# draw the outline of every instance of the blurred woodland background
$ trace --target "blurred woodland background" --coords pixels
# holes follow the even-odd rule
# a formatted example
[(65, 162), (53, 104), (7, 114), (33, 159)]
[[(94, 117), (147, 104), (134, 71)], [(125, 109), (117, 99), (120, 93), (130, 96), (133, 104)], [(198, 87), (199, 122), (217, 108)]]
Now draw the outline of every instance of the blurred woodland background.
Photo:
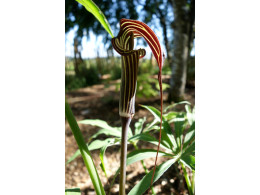
[[(87, 119), (101, 119), (107, 121), (108, 124), (114, 126), (120, 126), (120, 120), (118, 112), (119, 91), (121, 72), (121, 59), (112, 48), (110, 35), (106, 32), (96, 18), (75, 0), (65, 0), (65, 19), (66, 47), (70, 48), (71, 53), (66, 56), (65, 75), (66, 98), (71, 107), (73, 112), (78, 120)], [(195, 0), (101, 0), (93, 0), (102, 11), (110, 24), (115, 37), (119, 31), (119, 22), (121, 18), (125, 18), (139, 20), (149, 25), (156, 33), (165, 51), (166, 58), (162, 72), (163, 73), (164, 105), (183, 100), (188, 100), (194, 107), (195, 103), (195, 7)], [(146, 57), (140, 61), (137, 84), (136, 112), (133, 121), (137, 121), (141, 117), (146, 117), (148, 122), (152, 120), (152, 116), (137, 104), (152, 105), (159, 108), (160, 103), (157, 76), (159, 68), (153, 56), (147, 51)], [(86, 169), (82, 160), (79, 159), (66, 166), (66, 188), (79, 187), (85, 190), (85, 194), (91, 194), (90, 183)], [(166, 194), (171, 191), (175, 194), (184, 194), (188, 191), (183, 184), (183, 178), (175, 175), (176, 170), (170, 170), (168, 176), (175, 179), (174, 186), (172, 183), (166, 184), (163, 178), (157, 181), (159, 194)], [(111, 171), (108, 175), (112, 177), (113, 172), (115, 165), (119, 166), (119, 147), (115, 147), (107, 150), (108, 165)], [(77, 147), (76, 143), (70, 130), (68, 124), (66, 124), (66, 161), (76, 151)], [(95, 48), (87, 46), (86, 42), (92, 39), (94, 33), (94, 43), (98, 37), (102, 37), (102, 47), (104, 47), (106, 52), (104, 53), (97, 44)], [(97, 128), (90, 126), (86, 126), (79, 125), (86, 139), (97, 131)], [(136, 165), (136, 167), (128, 167), (128, 174), (137, 170), (132, 179), (133, 181), (137, 180), (143, 172), (141, 165)], [(144, 40), (138, 38), (136, 48), (146, 48), (147, 46)], [(82, 54), (83, 50), (94, 51), (96, 55), (85, 58)], [(99, 153), (93, 150), (93, 155), (97, 162), (99, 161)], [(74, 31), (72, 41), (68, 41), (68, 34)], [(154, 159), (147, 165), (148, 169), (153, 166)], [(128, 187), (131, 188), (131, 181), (130, 179)], [(102, 182), (107, 183), (106, 177)], [(178, 109), (182, 110), (181, 105)]]
[[(139, 20), (144, 22), (150, 26), (157, 33), (160, 40), (165, 49), (166, 59), (163, 70), (164, 75), (170, 75), (169, 85), (167, 90), (168, 94), (167, 101), (179, 101), (183, 99), (186, 87), (195, 86), (195, 53), (190, 51), (194, 50), (195, 34), (195, 30), (194, 26), (195, 20), (195, 0), (179, 0), (181, 1), (169, 0), (134, 1), (132, 0), (104, 0), (106, 1), (97, 0), (95, 2), (103, 12), (111, 26), (115, 36), (119, 30), (119, 22), (121, 18), (126, 18)], [(66, 0), (65, 8), (65, 32), (67, 33), (76, 28), (74, 39), (70, 46), (73, 47), (73, 56), (66, 56), (66, 89), (70, 90), (92, 85), (102, 82), (102, 76), (109, 75), (110, 80), (115, 80), (120, 78), (121, 70), (120, 57), (116, 56), (111, 44), (111, 40), (110, 36), (92, 14), (86, 11), (86, 9), (77, 2), (72, 0)], [(90, 39), (90, 32), (95, 34), (96, 36), (101, 35), (103, 39), (103, 43), (107, 51), (106, 57), (99, 57), (99, 50), (96, 51), (96, 56), (90, 59), (84, 59), (81, 54), (82, 46), (82, 40), (84, 36)], [(158, 72), (157, 65), (151, 54), (145, 58), (140, 66), (139, 74), (146, 74), (153, 75)], [(144, 91), (144, 95), (155, 94), (147, 89), (153, 83), (152, 80), (147, 83), (143, 83)], [(138, 46), (142, 47), (146, 46), (142, 39), (138, 39)], [(93, 48), (83, 48), (87, 50), (93, 50)]]

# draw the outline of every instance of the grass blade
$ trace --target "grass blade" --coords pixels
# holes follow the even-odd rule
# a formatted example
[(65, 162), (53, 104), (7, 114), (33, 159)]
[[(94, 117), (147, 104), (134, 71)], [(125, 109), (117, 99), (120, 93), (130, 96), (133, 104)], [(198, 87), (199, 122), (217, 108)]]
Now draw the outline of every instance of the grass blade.
[(65, 189), (65, 195), (81, 195), (81, 193), (80, 188), (75, 188), (71, 189)]
[(114, 36), (109, 23), (108, 22), (106, 18), (102, 12), (95, 3), (91, 0), (76, 0), (76, 1), (84, 6), (87, 10), (88, 11), (93, 14), (96, 18), (101, 24), (104, 28), (111, 36), (113, 38)]
[(77, 143), (83, 159), (86, 167), (88, 171), (93, 184), (95, 190), (97, 195), (105, 195), (105, 192), (101, 182), (95, 166), (92, 159), (90, 152), (87, 145), (86, 145), (82, 134), (80, 130), (73, 114), (67, 102), (65, 102), (65, 113), (66, 117), (74, 136)]

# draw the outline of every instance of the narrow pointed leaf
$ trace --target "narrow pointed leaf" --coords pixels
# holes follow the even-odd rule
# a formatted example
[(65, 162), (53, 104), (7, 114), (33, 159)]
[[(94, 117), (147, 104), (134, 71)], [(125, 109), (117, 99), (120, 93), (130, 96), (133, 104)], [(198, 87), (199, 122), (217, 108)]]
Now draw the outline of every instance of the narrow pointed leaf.
[(87, 144), (86, 146), (85, 141), (82, 134), (80, 130), (73, 114), (67, 102), (65, 102), (65, 112), (66, 118), (69, 124), (74, 136), (77, 143), (83, 159), (86, 167), (90, 176), (91, 180), (97, 195), (105, 195), (105, 192), (100, 179), (93, 161), (89, 150)]
[[(170, 148), (176, 150), (177, 148), (176, 140), (175, 139), (172, 133), (171, 127), (170, 126), (167, 121), (166, 121), (164, 117), (162, 119), (163, 125), (162, 138), (162, 142), (167, 142), (167, 146), (168, 144)], [(161, 114), (160, 111), (155, 108), (151, 106), (140, 105), (145, 108), (152, 113), (155, 118), (155, 120), (159, 120), (160, 122), (160, 118)]]
[[(88, 147), (90, 151), (95, 150), (101, 148), (106, 145), (108, 144), (112, 146), (113, 145), (119, 144), (119, 140), (117, 140), (113, 138), (108, 138), (104, 140), (95, 140), (91, 142), (88, 146)], [(80, 150), (78, 149), (69, 159), (66, 163), (67, 164), (68, 164), (75, 159), (80, 155)]]
[[(137, 184), (132, 189), (128, 194), (129, 195), (142, 195), (150, 186), (150, 184), (152, 177), (153, 170), (151, 170), (148, 174), (143, 177), (141, 181)], [(157, 181), (167, 170), (169, 167), (177, 161), (179, 157), (177, 155), (176, 157), (165, 162), (159, 165), (156, 169), (153, 181), (153, 183)]]
[(180, 148), (182, 144), (183, 134), (183, 133), (185, 126), (186, 121), (184, 115), (185, 114), (178, 114), (178, 115), (175, 119), (174, 126), (174, 130), (177, 143), (178, 147)]
[(182, 104), (186, 104), (190, 105), (191, 103), (187, 101), (183, 101), (173, 104), (170, 105), (165, 108), (164, 111), (165, 112), (168, 110), (173, 108), (177, 106), (178, 105)]
[(184, 139), (183, 148), (186, 148), (190, 143), (191, 145), (191, 140), (192, 142), (195, 138), (195, 122), (193, 122), (186, 134)]
[(105, 156), (105, 152), (107, 148), (109, 145), (108, 143), (107, 145), (103, 146), (100, 151), (100, 156), (99, 154), (101, 162), (101, 167), (103, 171), (104, 172), (106, 177), (107, 177), (107, 175), (105, 165), (105, 159), (106, 161)]
[[(158, 142), (159, 143), (157, 139), (150, 135), (146, 133), (141, 133), (143, 134), (139, 134), (132, 137), (128, 140), (129, 142), (139, 140), (146, 141), (150, 143), (154, 144), (158, 146)], [(169, 145), (168, 144), (164, 144), (162, 143), (161, 147), (167, 150), (171, 149)]]
[(192, 111), (190, 105), (185, 105), (185, 107), (187, 114), (186, 113), (188, 121), (190, 125), (195, 121), (195, 115)]
[[(157, 151), (158, 150), (148, 149), (137, 149), (139, 150), (135, 150), (131, 152), (127, 155), (127, 165), (129, 165), (138, 161), (144, 160), (145, 159), (154, 157), (155, 159)], [(158, 154), (158, 156), (174, 156), (165, 152), (159, 151)]]
[(74, 188), (70, 189), (65, 189), (65, 195), (81, 195), (81, 193), (80, 188)]
[(97, 137), (98, 135), (103, 134), (107, 135), (108, 136), (114, 136), (118, 138), (121, 138), (121, 131), (120, 133), (119, 129), (107, 130), (109, 129), (100, 129), (99, 131), (90, 137), (90, 141), (91, 140)]
[(183, 155), (191, 155), (195, 156), (195, 140), (193, 140), (193, 142), (188, 146), (186, 147), (188, 148), (184, 148), (184, 152)]
[(146, 120), (145, 116), (144, 118), (139, 119), (139, 121), (135, 123), (135, 135), (140, 134), (143, 128), (144, 123)]
[(106, 121), (101, 120), (97, 119), (93, 120), (91, 119), (88, 119), (84, 120), (78, 122), (81, 124), (85, 124), (99, 127), (103, 129), (112, 130), (116, 130), (116, 128), (114, 127), (109, 126)]
[[(130, 152), (127, 156), (127, 166), (132, 164), (140, 160), (147, 159), (145, 158), (155, 157), (155, 156), (157, 152), (157, 150), (145, 149), (141, 149), (141, 150)], [(117, 176), (118, 176), (120, 169), (119, 167), (114, 175), (110, 186), (110, 190), (111, 189)], [(169, 154), (159, 151), (158, 156), (171, 156), (173, 155)], [(144, 155), (142, 155), (142, 151), (144, 151), (147, 153)], [(174, 158), (176, 158), (175, 156)]]
[(182, 163), (189, 168), (194, 171), (195, 171), (195, 156), (191, 155), (182, 155), (180, 160), (181, 160)]
[(106, 18), (102, 12), (95, 3), (91, 0), (76, 0), (76, 1), (84, 6), (87, 10), (88, 11), (93, 14), (96, 18), (101, 24), (104, 28), (111, 36), (113, 38), (114, 36), (110, 26)]

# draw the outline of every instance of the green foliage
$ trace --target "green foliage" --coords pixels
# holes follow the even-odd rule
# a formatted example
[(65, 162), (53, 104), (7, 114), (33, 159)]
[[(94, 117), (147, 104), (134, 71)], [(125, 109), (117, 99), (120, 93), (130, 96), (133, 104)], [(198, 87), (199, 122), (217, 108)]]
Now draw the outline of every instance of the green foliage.
[(86, 85), (88, 86), (100, 83), (100, 78), (99, 73), (96, 66), (92, 66), (88, 67), (84, 66), (81, 66), (80, 69), (80, 76), (86, 80)]
[(85, 64), (81, 64), (79, 67), (79, 74), (77, 75), (75, 75), (74, 70), (75, 69), (70, 66), (71, 67), (66, 67), (65, 84), (65, 88), (67, 91), (85, 87), (100, 83), (101, 81), (99, 72), (96, 66), (94, 65), (90, 65), (86, 66)]
[(83, 77), (77, 77), (73, 75), (69, 75), (67, 76), (66, 74), (65, 79), (65, 88), (67, 91), (76, 89), (81, 88), (86, 86), (86, 79)]
[[(150, 77), (152, 76), (148, 73), (146, 73), (138, 75), (137, 80), (137, 90), (136, 95), (139, 97), (152, 97), (158, 95), (159, 86), (158, 81), (157, 79)], [(162, 83), (163, 90), (169, 88), (169, 85), (164, 83)]]
[(81, 195), (81, 192), (79, 188), (75, 188), (71, 189), (65, 189), (65, 195)]
[(114, 65), (110, 71), (111, 77), (112, 80), (116, 80), (121, 78), (121, 66), (119, 65), (115, 65), (115, 67)]
[[(186, 170), (186, 167), (195, 173), (195, 108), (192, 109), (189, 102), (185, 101), (164, 108), (161, 147), (165, 151), (159, 151), (158, 156), (164, 156), (169, 157), (167, 161), (158, 166), (155, 173), (154, 182), (160, 178), (167, 170), (171, 166), (176, 162), (182, 165)], [(160, 124), (160, 111), (152, 106), (141, 106), (149, 111), (154, 116), (154, 120), (150, 123), (146, 123), (146, 118), (139, 119), (134, 125), (135, 129), (133, 131), (129, 130), (128, 133), (128, 142), (137, 149), (127, 154), (127, 166), (138, 161), (141, 161), (144, 168), (145, 168), (144, 160), (148, 158), (155, 157), (157, 151), (152, 149), (139, 149), (137, 145), (139, 141), (143, 141), (158, 145), (158, 140), (150, 134), (152, 131), (157, 132), (159, 129), (158, 125)], [(105, 161), (104, 163), (106, 148), (119, 144), (121, 140), (121, 127), (113, 127), (109, 125), (104, 121), (100, 120), (84, 120), (79, 123), (96, 126), (101, 129), (89, 139), (89, 148), (94, 149), (101, 149), (100, 151), (101, 167), (106, 175)], [(149, 188), (152, 175), (152, 171), (148, 172), (146, 168), (147, 173), (141, 181), (131, 190), (129, 194), (142, 194)], [(194, 188), (190, 185), (195, 182), (189, 178), (185, 169), (184, 175), (190, 194), (194, 194)], [(174, 110), (176, 106), (181, 104), (185, 104), (185, 112), (178, 112)], [(77, 151), (69, 160), (67, 164), (81, 154)], [(98, 139), (98, 135), (104, 134), (110, 137), (103, 140)], [(111, 186), (113, 185), (115, 178), (119, 173), (119, 168), (115, 174)], [(174, 123), (174, 128), (170, 125)]]
[(111, 36), (113, 38), (114, 36), (111, 29), (110, 24), (108, 22), (106, 18), (102, 12), (92, 0), (75, 0), (84, 6), (87, 10), (95, 16), (97, 20), (101, 23), (104, 28)]
[[(150, 186), (151, 181), (152, 177), (153, 170), (152, 170), (147, 174), (146, 174), (138, 184), (137, 183), (128, 194), (128, 195), (132, 195), (143, 194)], [(153, 183), (157, 181), (167, 170), (168, 168), (176, 162), (178, 158), (176, 157), (175, 157), (159, 165), (156, 169), (155, 175), (154, 178)]]
[(65, 102), (65, 112), (66, 118), (68, 122), (73, 133), (75, 139), (79, 148), (81, 155), (84, 161), (86, 167), (90, 176), (91, 180), (95, 190), (98, 195), (105, 195), (105, 192), (101, 182), (92, 158), (89, 150), (87, 145), (86, 145), (82, 134), (80, 130), (73, 114), (67, 102)]

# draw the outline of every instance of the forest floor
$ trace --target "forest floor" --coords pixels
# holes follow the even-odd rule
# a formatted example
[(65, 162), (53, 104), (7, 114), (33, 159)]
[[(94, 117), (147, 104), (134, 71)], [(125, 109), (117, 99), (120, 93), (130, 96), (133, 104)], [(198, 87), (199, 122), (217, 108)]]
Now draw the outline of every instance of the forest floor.
[[(102, 84), (94, 85), (90, 87), (83, 88), (66, 93), (66, 97), (77, 120), (78, 121), (85, 119), (100, 119), (106, 121), (111, 126), (121, 126), (121, 122), (119, 117), (118, 110), (119, 93), (116, 89), (116, 83), (121, 82), (118, 80), (116, 81), (111, 81), (109, 85)], [(65, 165), (65, 188), (73, 188), (78, 187), (82, 190), (82, 195), (94, 195), (95, 192), (82, 158), (79, 157), (67, 165)], [(188, 194), (184, 178), (180, 175), (181, 168), (176, 165), (169, 168), (161, 178), (153, 185), (156, 193), (168, 195), (172, 194), (181, 195)], [(107, 194), (109, 190), (109, 185), (112, 180), (115, 173), (119, 166), (120, 158), (119, 154), (120, 150), (120, 146), (112, 146), (107, 148), (106, 153), (106, 167), (108, 179), (106, 178), (99, 165), (100, 163), (99, 150), (90, 151), (103, 185)], [(152, 98), (136, 98), (136, 112), (130, 126), (133, 128), (133, 124), (140, 118), (146, 117), (146, 121), (149, 122), (153, 120), (153, 116), (146, 110), (137, 105), (141, 104), (150, 105), (160, 109), (160, 98), (159, 96)], [(133, 164), (128, 166), (127, 167), (127, 173), (126, 192), (128, 193), (142, 178), (145, 174), (145, 173), (140, 161)], [(67, 121), (66, 120), (65, 129), (65, 161), (67, 161), (74, 153), (78, 149), (77, 145)], [(89, 137), (98, 131), (99, 128), (94, 126), (78, 124), (87, 143)], [(195, 105), (195, 90), (193, 86), (185, 89), (185, 99)], [(110, 191), (110, 195), (114, 195), (118, 194), (119, 188), (119, 177), (117, 177), (114, 185)], [(138, 147), (141, 148), (151, 148), (156, 149), (156, 146), (148, 143), (139, 141)], [(154, 158), (149, 159), (144, 161), (147, 168), (151, 170), (154, 164)], [(159, 157), (156, 165), (158, 165), (167, 159), (163, 157)], [(169, 83), (169, 77), (163, 76), (163, 83)], [(165, 92), (163, 96), (165, 106), (169, 105), (166, 103), (167, 97), (167, 93)], [(128, 146), (128, 152), (134, 150), (133, 146)], [(98, 138), (103, 139), (108, 138), (104, 135), (99, 135)], [(178, 108), (183, 110), (183, 107)]]

